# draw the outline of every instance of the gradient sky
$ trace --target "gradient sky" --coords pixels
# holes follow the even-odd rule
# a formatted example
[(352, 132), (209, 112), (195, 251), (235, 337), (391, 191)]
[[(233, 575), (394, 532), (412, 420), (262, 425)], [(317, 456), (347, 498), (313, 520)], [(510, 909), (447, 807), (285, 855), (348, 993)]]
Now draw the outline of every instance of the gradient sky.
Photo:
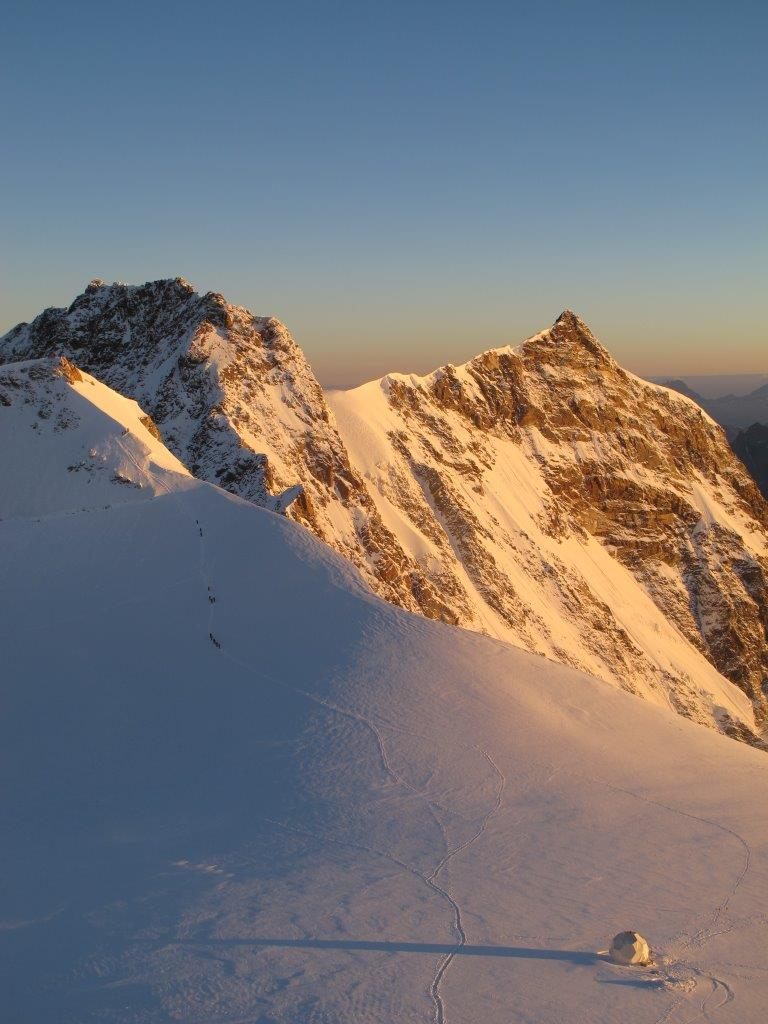
[(641, 374), (768, 371), (765, 300), (768, 259), (768, 76), (765, 57), (768, 7), (764, 2), (437, 2), (219, 2), (47, 3), (10, 1), (3, 16), (0, 187), (0, 331), (50, 305), (67, 305), (92, 277), (135, 282), (176, 275), (286, 323), (326, 384), (349, 384), (392, 370), (423, 370), (531, 335), (569, 306), (585, 318), (618, 359)]

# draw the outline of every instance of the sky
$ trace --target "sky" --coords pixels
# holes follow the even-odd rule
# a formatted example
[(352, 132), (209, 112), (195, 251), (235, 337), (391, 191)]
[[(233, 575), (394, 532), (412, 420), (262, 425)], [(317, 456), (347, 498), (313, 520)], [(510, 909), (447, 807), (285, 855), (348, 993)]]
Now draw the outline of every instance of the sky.
[(0, 78), (5, 102), (0, 110), (0, 332), (52, 305), (67, 305), (93, 277), (134, 282), (177, 276), (286, 323), (325, 384), (347, 386), (392, 370), (422, 372), (494, 346), (520, 342), (572, 307), (623, 364), (641, 374), (765, 373), (768, 365), (763, 295), (768, 264), (767, 4), (755, 2), (471, 2), (297, 2), (45, 2), (5, 0)]

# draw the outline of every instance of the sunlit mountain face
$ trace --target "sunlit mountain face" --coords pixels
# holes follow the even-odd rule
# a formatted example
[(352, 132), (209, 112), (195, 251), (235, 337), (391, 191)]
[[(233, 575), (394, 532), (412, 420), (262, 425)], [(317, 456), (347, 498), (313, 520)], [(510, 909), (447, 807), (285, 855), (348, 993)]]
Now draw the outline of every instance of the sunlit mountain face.
[(554, 325), (516, 347), (491, 349), (462, 366), (446, 366), (424, 377), (393, 374), (350, 391), (325, 393), (285, 326), (176, 279), (136, 286), (93, 283), (66, 309), (51, 309), (0, 339), (2, 359), (65, 357), (147, 409), (163, 441), (190, 473), (301, 524), (353, 562), (375, 593), (407, 610), (493, 636), (581, 670), (730, 735), (758, 744), (766, 709), (766, 505), (720, 430), (694, 403), (624, 372), (576, 314), (565, 312)]

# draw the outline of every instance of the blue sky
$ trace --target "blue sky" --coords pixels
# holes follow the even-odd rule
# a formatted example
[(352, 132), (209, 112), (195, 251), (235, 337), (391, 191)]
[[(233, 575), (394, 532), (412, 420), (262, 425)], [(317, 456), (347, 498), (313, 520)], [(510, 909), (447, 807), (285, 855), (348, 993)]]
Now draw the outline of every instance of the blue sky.
[(520, 339), (550, 323), (565, 306), (577, 310), (623, 363), (642, 373), (766, 371), (768, 364), (763, 308), (768, 252), (767, 5), (749, 2), (546, 3), (362, 2), (51, 4), (11, 2), (4, 17), (1, 193), (0, 331), (52, 304), (67, 304), (93, 276), (136, 282), (175, 275), (286, 322), (326, 383), (350, 383), (393, 369), (422, 370)]

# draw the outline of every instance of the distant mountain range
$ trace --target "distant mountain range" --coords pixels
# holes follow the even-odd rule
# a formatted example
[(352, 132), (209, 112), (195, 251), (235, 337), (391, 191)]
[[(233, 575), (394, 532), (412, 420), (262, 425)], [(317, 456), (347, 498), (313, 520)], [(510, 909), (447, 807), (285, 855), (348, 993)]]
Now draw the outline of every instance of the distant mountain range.
[(689, 389), (707, 399), (716, 399), (727, 395), (736, 397), (745, 396), (768, 383), (768, 373), (739, 373), (720, 374), (667, 374), (663, 376), (654, 376), (649, 378), (653, 383), (664, 384), (671, 380), (681, 380)]
[(697, 402), (703, 408), (718, 422), (735, 433), (735, 429), (744, 429), (755, 423), (768, 423), (768, 383), (763, 384), (745, 395), (728, 394), (717, 398), (705, 398), (681, 379), (665, 380), (662, 385), (673, 389)]
[[(575, 314), (567, 310), (548, 328), (521, 345), (485, 351), (463, 366), (445, 366), (424, 377), (393, 374), (350, 391), (325, 394), (285, 326), (176, 279), (135, 286), (94, 281), (67, 309), (48, 309), (0, 339), (1, 362), (63, 358), (144, 408), (152, 428), (188, 473), (299, 522), (354, 563), (374, 592), (403, 608), (496, 637), (579, 669), (703, 723), (756, 744), (767, 713), (768, 506), (719, 430), (694, 402), (624, 371)], [(13, 401), (20, 379), (0, 366), (0, 403)], [(70, 465), (98, 485), (93, 456), (87, 453)], [(41, 404), (40, 421), (59, 415)]]

